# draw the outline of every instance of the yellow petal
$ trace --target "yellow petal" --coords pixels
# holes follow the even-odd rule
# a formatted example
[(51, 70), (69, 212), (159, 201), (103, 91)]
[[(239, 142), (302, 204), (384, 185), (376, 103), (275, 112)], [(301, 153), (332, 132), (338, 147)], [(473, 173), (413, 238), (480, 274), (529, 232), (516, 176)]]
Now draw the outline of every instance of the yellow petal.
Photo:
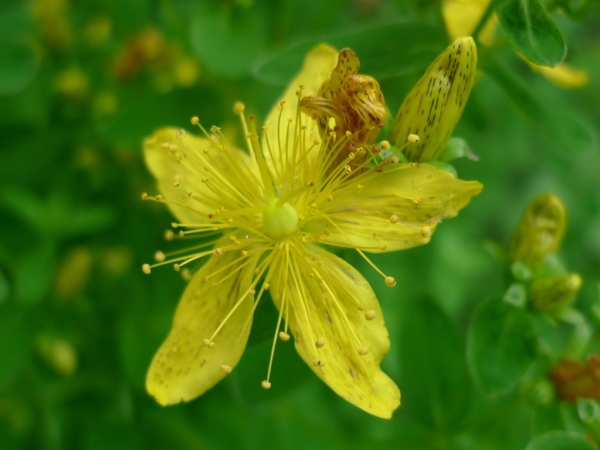
[(414, 134), (419, 136), (418, 142), (409, 143), (403, 151), (409, 161), (419, 161), (435, 160), (443, 150), (458, 122), (473, 86), (476, 72), (477, 54), (475, 43), (471, 37), (459, 38), (435, 60), (404, 101), (398, 112), (390, 134), (390, 141), (399, 148), (407, 144), (408, 135)]
[[(311, 232), (321, 233), (320, 242), (327, 244), (360, 248), (370, 252), (393, 251), (426, 244), (440, 221), (457, 215), (460, 210), (468, 204), (471, 198), (479, 193), (483, 186), (475, 181), (463, 181), (444, 171), (427, 164), (418, 165), (414, 164), (386, 165), (383, 173), (366, 175), (363, 180), (359, 177), (351, 184), (335, 193), (330, 207), (324, 209), (325, 217), (317, 218), (309, 222), (306, 226)], [(361, 184), (361, 189), (357, 189), (357, 184)]]
[[(236, 174), (236, 170), (253, 167), (249, 162), (249, 156), (240, 150), (228, 149), (228, 153), (234, 152), (237, 159), (247, 164), (231, 164), (224, 154), (219, 153), (216, 143), (206, 138), (201, 138), (171, 127), (159, 129), (143, 143), (146, 164), (158, 182), (158, 189), (174, 215), (183, 224), (196, 224), (208, 221), (208, 214), (213, 213), (215, 209), (222, 205), (222, 201), (201, 179), (208, 177), (207, 166), (213, 172), (224, 174), (226, 179), (235, 178), (240, 179)], [(210, 149), (211, 154), (210, 158), (203, 152)], [(206, 200), (206, 202), (197, 201), (194, 197)], [(214, 204), (215, 208), (210, 208), (207, 204)], [(250, 168), (245, 174), (250, 177)]]
[(586, 71), (574, 69), (569, 65), (564, 62), (553, 68), (537, 65), (530, 62), (526, 61), (533, 70), (540, 73), (553, 83), (565, 89), (575, 89), (583, 87), (589, 82), (589, 77)]
[[(234, 367), (239, 360), (246, 345), (252, 323), (253, 295), (248, 293), (253, 277), (256, 259), (242, 267), (244, 259), (212, 277), (210, 275), (241, 257), (241, 251), (232, 251), (211, 258), (194, 276), (188, 285), (177, 308), (170, 333), (154, 357), (146, 377), (146, 388), (162, 406), (191, 400), (202, 394), (227, 375), (222, 366)], [(210, 348), (202, 342), (209, 339), (237, 302), (243, 300), (214, 339), (214, 347)], [(214, 284), (236, 269), (238, 273), (215, 286)], [(223, 247), (230, 241), (228, 237), (223, 240)]]
[[(282, 158), (286, 157), (286, 138), (289, 126), (289, 143), (293, 142), (298, 104), (298, 98), (296, 94), (300, 85), (304, 86), (302, 91), (303, 95), (316, 95), (321, 84), (330, 77), (332, 70), (337, 66), (338, 52), (329, 46), (321, 44), (310, 51), (307, 55), (300, 73), (292, 81), (282, 97), (278, 100), (265, 121), (266, 133), (274, 158), (270, 157), (269, 152), (264, 151), (265, 157), (271, 166), (279, 164)], [(307, 126), (306, 133), (308, 145), (314, 140), (320, 140), (319, 130), (315, 121), (304, 118), (302, 123)], [(309, 155), (310, 160), (315, 158), (318, 152), (318, 146)], [(292, 156), (293, 149), (289, 148), (288, 158)], [(284, 101), (283, 112), (279, 104)], [(263, 137), (263, 149), (267, 148)], [(289, 123), (287, 119), (293, 119)]]
[(361, 274), (343, 260), (316, 246), (299, 246), (290, 250), (290, 258), (287, 264), (282, 264), (277, 277), (272, 285), (274, 301), (277, 307), (289, 312), (288, 322), (294, 336), (297, 351), (314, 372), (340, 396), (362, 409), (378, 417), (389, 418), (400, 403), (400, 393), (394, 382), (380, 370), (379, 364), (390, 345), (381, 310), (373, 291)]
[[(444, 0), (442, 3), (442, 10), (448, 33), (452, 40), (462, 37), (471, 35), (475, 29), (488, 6), (491, 0)], [(481, 42), (488, 45), (492, 42), (495, 29), (495, 20), (491, 17), (482, 30), (479, 39)]]

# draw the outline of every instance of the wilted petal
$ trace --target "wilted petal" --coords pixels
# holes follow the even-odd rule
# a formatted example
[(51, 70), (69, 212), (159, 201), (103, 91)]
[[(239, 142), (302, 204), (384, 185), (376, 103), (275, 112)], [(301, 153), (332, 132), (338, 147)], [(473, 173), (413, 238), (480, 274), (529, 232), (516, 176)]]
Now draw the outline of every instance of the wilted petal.
[(287, 267), (281, 267), (272, 287), (274, 300), (277, 307), (289, 312), (288, 322), (294, 336), (298, 353), (317, 375), (339, 395), (351, 403), (376, 416), (389, 418), (400, 403), (400, 393), (394, 382), (380, 370), (379, 365), (390, 344), (381, 311), (375, 295), (368, 283), (359, 272), (343, 260), (316, 246), (303, 246), (291, 248)]
[(436, 159), (443, 150), (459, 120), (474, 83), (477, 60), (477, 52), (475, 43), (471, 37), (459, 38), (435, 60), (404, 101), (399, 110), (390, 134), (390, 141), (399, 148), (405, 145), (410, 134), (419, 135), (419, 142), (408, 144), (404, 152), (409, 161), (419, 162)]
[[(248, 292), (253, 278), (256, 259), (242, 267), (247, 260), (242, 257), (241, 251), (229, 251), (218, 257), (213, 257), (197, 272), (189, 283), (177, 308), (170, 333), (154, 357), (146, 378), (146, 389), (163, 406), (193, 399), (212, 387), (227, 374), (222, 369), (223, 365), (233, 368), (239, 360), (245, 348), (252, 323), (253, 295)], [(209, 339), (237, 302), (243, 300), (214, 339), (214, 347), (210, 348), (203, 343), (204, 339)], [(213, 284), (233, 272), (237, 272), (218, 285)], [(227, 268), (225, 267), (241, 257), (241, 261)], [(212, 277), (208, 276), (220, 269), (225, 269)], [(229, 238), (224, 238), (223, 246), (227, 245)], [(205, 276), (210, 278), (204, 281)]]
[[(209, 175), (207, 168), (214, 172), (218, 172), (230, 177), (238, 171), (243, 171), (246, 177), (252, 178), (250, 159), (248, 155), (240, 150), (228, 148), (228, 151), (236, 154), (232, 157), (243, 164), (232, 164), (223, 153), (219, 151), (217, 143), (207, 138), (201, 138), (172, 127), (158, 129), (151, 137), (145, 139), (143, 146), (146, 164), (158, 182), (158, 189), (172, 212), (182, 224), (194, 224), (206, 222), (209, 214), (222, 204), (222, 200), (202, 180)], [(238, 174), (238, 180), (243, 177)], [(210, 152), (210, 157), (205, 152)], [(216, 207), (208, 206), (212, 204)], [(197, 201), (201, 199), (206, 201)]]
[(482, 185), (475, 181), (463, 181), (444, 171), (427, 164), (404, 164), (400, 165), (386, 165), (383, 173), (372, 173), (359, 177), (344, 188), (337, 191), (330, 206), (324, 205), (322, 209), (323, 215), (310, 220), (305, 227), (310, 232), (319, 234), (319, 243), (359, 248), (372, 252), (393, 251), (413, 247), (427, 243), (441, 220), (454, 217), (469, 203), (470, 199), (481, 191)]

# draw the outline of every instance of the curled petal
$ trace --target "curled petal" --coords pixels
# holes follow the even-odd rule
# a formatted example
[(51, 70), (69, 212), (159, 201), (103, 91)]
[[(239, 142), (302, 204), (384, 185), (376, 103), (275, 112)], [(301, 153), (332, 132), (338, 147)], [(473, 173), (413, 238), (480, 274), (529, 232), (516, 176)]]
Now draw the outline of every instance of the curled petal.
[[(250, 288), (257, 259), (249, 260), (242, 258), (241, 251), (231, 251), (211, 258), (193, 277), (186, 289), (177, 308), (170, 333), (155, 355), (148, 372), (146, 380), (146, 389), (163, 406), (191, 400), (207, 391), (225, 376), (227, 372), (223, 367), (231, 369), (237, 364), (245, 348), (251, 327), (253, 306), (253, 297)], [(210, 347), (207, 342), (239, 300), (238, 306), (214, 339), (214, 347)], [(220, 283), (214, 285), (231, 273), (236, 273)], [(220, 269), (225, 269), (211, 277), (209, 277)], [(223, 241), (223, 247), (229, 239)]]
[[(458, 39), (435, 60), (404, 101), (398, 112), (390, 134), (390, 141), (399, 148), (407, 144), (404, 152), (409, 161), (417, 162), (437, 159), (451, 136), (461, 115), (474, 83), (477, 60), (477, 50), (472, 37)], [(416, 142), (406, 143), (410, 134), (418, 135), (420, 139)]]
[[(479, 193), (483, 186), (476, 181), (463, 181), (444, 171), (427, 164), (402, 164), (398, 165), (388, 165), (383, 173), (364, 174), (336, 192), (329, 206), (325, 205), (322, 209), (323, 214), (316, 215), (304, 228), (320, 236), (319, 241), (325, 244), (357, 248), (372, 252), (394, 251), (409, 248), (427, 243), (441, 220), (454, 217), (468, 204), (471, 198)], [(356, 188), (360, 183), (361, 189)]]
[(236, 174), (238, 180), (251, 180), (255, 184), (256, 177), (252, 174), (249, 156), (240, 150), (228, 148), (229, 156), (220, 151), (217, 143), (207, 138), (201, 138), (172, 127), (158, 129), (151, 137), (145, 139), (143, 145), (146, 164), (156, 179), (160, 193), (177, 219), (184, 224), (194, 224), (206, 222), (208, 215), (222, 204), (222, 200), (202, 181), (210, 177), (218, 184), (220, 174)]
[(278, 308), (283, 310), (293, 334), (297, 351), (315, 373), (339, 395), (351, 403), (375, 416), (389, 418), (400, 403), (400, 393), (394, 382), (380, 370), (379, 365), (390, 344), (380, 308), (374, 293), (368, 283), (359, 272), (343, 260), (316, 246), (300, 246), (290, 248), (286, 264), (280, 270), (272, 286), (274, 302)]

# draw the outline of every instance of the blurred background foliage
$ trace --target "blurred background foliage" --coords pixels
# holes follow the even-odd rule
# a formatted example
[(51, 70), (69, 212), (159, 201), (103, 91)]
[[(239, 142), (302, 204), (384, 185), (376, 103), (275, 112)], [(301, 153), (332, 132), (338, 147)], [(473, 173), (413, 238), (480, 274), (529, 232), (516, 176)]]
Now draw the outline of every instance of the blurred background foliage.
[[(378, 78), (392, 113), (428, 65), (451, 42), (453, 30), (445, 25), (441, 2), (421, 0), (123, 0), (3, 0), (0, 4), (0, 420), (1, 449), (148, 449), (295, 448), (509, 449), (598, 448), (600, 433), (599, 383), (591, 355), (600, 350), (600, 225), (599, 152), (600, 40), (597, 1), (495, 0), (499, 22), (492, 45), (484, 45), (489, 30), (479, 27), (480, 76), (455, 134), (465, 138), (480, 161), (456, 160), (460, 178), (480, 180), (486, 188), (458, 217), (441, 226), (428, 246), (373, 258), (398, 283), (396, 289), (387, 289), (361, 258), (351, 252), (341, 253), (372, 282), (384, 310), (393, 345), (382, 366), (402, 389), (402, 405), (390, 422), (373, 418), (337, 397), (307, 369), (290, 345), (278, 345), (271, 390), (261, 390), (277, 314), (267, 301), (260, 305), (248, 349), (234, 373), (197, 401), (162, 409), (144, 391), (144, 376), (152, 356), (166, 333), (185, 282), (179, 274), (165, 268), (145, 277), (139, 268), (159, 249), (170, 249), (163, 236), (172, 219), (164, 206), (140, 202), (140, 194), (155, 188), (143, 162), (139, 143), (159, 125), (185, 126), (195, 114), (208, 126), (218, 123), (234, 141), (241, 136), (230, 107), (241, 99), (249, 112), (263, 119), (309, 48), (320, 42), (352, 47), (362, 60), (361, 72)], [(564, 315), (543, 314), (527, 305), (524, 288), (528, 275), (508, 268), (502, 256), (523, 210), (537, 195), (550, 191), (562, 199), (568, 213), (568, 226), (558, 259), (584, 281), (576, 301)], [(521, 39), (518, 6), (526, 6), (545, 33), (541, 47)], [(547, 376), (563, 364), (572, 364), (563, 384), (577, 377), (591, 389), (564, 401), (560, 383)], [(566, 75), (530, 65), (525, 59), (550, 66), (560, 62), (563, 35), (568, 47)]]

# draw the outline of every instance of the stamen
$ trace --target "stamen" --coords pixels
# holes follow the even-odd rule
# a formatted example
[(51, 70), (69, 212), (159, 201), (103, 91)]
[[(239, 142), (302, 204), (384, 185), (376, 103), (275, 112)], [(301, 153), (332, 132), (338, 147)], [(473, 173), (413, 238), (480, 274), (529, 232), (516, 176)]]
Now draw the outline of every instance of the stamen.
[(143, 264), (142, 269), (143, 273), (146, 274), (150, 274), (151, 272), (151, 268), (149, 264)]
[(163, 262), (165, 259), (165, 254), (161, 251), (157, 251), (154, 256), (155, 260), (158, 262)]
[(362, 347), (358, 349), (358, 351), (359, 355), (363, 356), (369, 353), (369, 348), (367, 347)]
[(267, 380), (263, 380), (261, 384), (263, 388), (267, 390), (271, 388), (271, 383)]
[(421, 231), (421, 235), (426, 238), (431, 236), (432, 232), (430, 228), (431, 227), (425, 226), (423, 227), (422, 227), (420, 231)]
[(409, 134), (407, 139), (409, 143), (418, 143), (419, 141), (420, 140), (418, 135), (414, 134)]
[(369, 310), (365, 312), (365, 318), (370, 321), (376, 318), (376, 311), (374, 310)]
[(322, 338), (318, 338), (315, 344), (317, 348), (321, 348), (324, 347), (326, 342), (324, 338), (320, 337)]
[(287, 332), (281, 331), (279, 333), (279, 337), (282, 341), (286, 342), (290, 340), (290, 336)]
[(316, 367), (323, 367), (325, 364), (326, 363), (322, 360), (316, 359), (313, 360), (313, 365)]
[(199, 123), (199, 118), (197, 116), (193, 116), (191, 119), (191, 124), (194, 125), (198, 125)]
[(391, 223), (394, 224), (400, 221), (399, 217), (396, 215), (392, 215), (389, 220), (390, 220)]
[(209, 348), (213, 348), (215, 345), (215, 343), (210, 339), (205, 338), (204, 340), (203, 338), (203, 344)]
[(228, 365), (221, 365), (220, 369), (223, 373), (230, 374), (232, 371), (232, 367)]
[(385, 278), (385, 283), (388, 287), (392, 287), (396, 286), (396, 282), (394, 278), (395, 277), (388, 276), (386, 277)]

